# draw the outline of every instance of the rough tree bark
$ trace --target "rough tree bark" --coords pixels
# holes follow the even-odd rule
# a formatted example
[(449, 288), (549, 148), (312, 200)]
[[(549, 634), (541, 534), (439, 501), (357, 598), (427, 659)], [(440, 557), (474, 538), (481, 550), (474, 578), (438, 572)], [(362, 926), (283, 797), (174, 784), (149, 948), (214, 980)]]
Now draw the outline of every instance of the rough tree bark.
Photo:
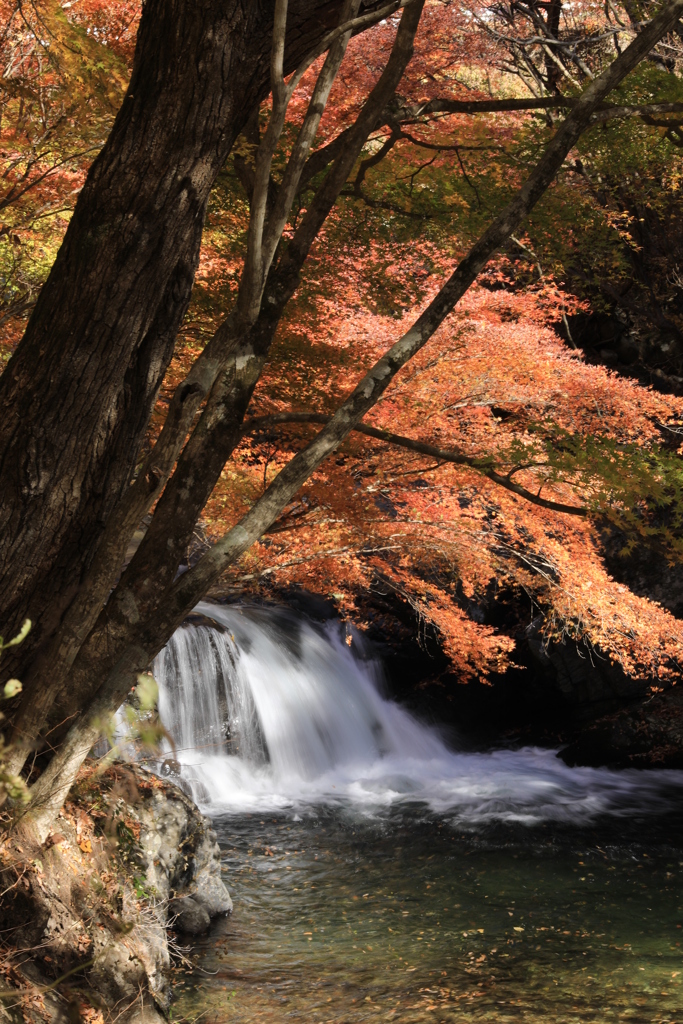
[[(28, 641), (3, 664), (3, 673), (20, 674), (73, 599), (99, 541), (103, 526), (131, 478), (150, 413), (190, 296), (209, 191), (250, 111), (267, 94), (274, 0), (148, 0), (143, 9), (131, 83), (110, 136), (90, 172), (62, 246), (22, 339), (0, 382), (0, 622), (8, 634), (28, 614), (35, 624)], [(284, 70), (293, 68), (337, 22), (343, 0), (291, 0)]]
[(71, 728), (61, 748), (32, 789), (34, 801), (31, 817), (39, 832), (45, 831), (57, 812), (96, 736), (100, 717), (114, 709), (130, 687), (134, 673), (143, 670), (186, 615), (225, 568), (236, 561), (275, 520), (310, 475), (374, 405), (403, 366), (426, 344), (479, 274), (492, 255), (528, 215), (545, 192), (566, 157), (588, 125), (597, 106), (649, 52), (654, 44), (676, 25), (683, 12), (683, 0), (675, 0), (667, 5), (600, 77), (589, 85), (556, 133), (524, 185), (460, 263), (435, 298), (407, 332), (371, 368), (317, 437), (288, 463), (246, 515), (187, 572), (168, 589), (155, 612), (144, 619), (138, 612), (133, 594), (128, 611), (128, 644), (113, 655), (111, 668), (86, 712)]

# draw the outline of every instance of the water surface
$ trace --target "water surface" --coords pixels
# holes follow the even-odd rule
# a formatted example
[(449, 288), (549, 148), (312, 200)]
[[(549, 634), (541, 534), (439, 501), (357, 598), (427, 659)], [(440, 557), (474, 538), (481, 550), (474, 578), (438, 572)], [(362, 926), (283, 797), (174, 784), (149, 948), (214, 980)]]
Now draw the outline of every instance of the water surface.
[(589, 832), (540, 826), (532, 830), (516, 827), (464, 833), (447, 823), (410, 816), (377, 824), (327, 813), (297, 822), (280, 817), (239, 816), (216, 822), (236, 911), (197, 947), (202, 973), (194, 973), (173, 1009), (177, 1015), (223, 1021), (447, 1022), (666, 1022), (683, 1021), (682, 957), (681, 952), (683, 849), (680, 835), (668, 837), (666, 821), (599, 827)]

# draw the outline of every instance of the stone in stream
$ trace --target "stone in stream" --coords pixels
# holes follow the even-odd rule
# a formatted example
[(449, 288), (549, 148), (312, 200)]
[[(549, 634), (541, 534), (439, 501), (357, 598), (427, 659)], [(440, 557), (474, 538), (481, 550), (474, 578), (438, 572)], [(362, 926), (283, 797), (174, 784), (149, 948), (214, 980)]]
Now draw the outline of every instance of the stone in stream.
[(207, 910), (193, 898), (187, 897), (180, 899), (172, 900), (169, 906), (170, 923), (173, 928), (185, 934), (192, 935), (204, 934), (210, 927), (211, 919)]

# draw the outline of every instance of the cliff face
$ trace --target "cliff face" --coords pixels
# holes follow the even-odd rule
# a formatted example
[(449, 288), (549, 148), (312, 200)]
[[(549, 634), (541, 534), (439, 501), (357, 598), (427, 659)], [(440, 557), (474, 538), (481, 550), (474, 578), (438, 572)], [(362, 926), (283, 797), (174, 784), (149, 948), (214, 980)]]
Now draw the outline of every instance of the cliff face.
[(218, 844), (210, 823), (178, 788), (134, 766), (113, 765), (101, 774), (88, 765), (48, 840), (40, 847), (20, 832), (6, 839), (2, 847), (2, 897), (0, 901), (0, 927), (10, 946), (5, 977), (17, 992), (18, 1019), (73, 1019), (73, 1008), (90, 1024), (124, 1015), (127, 1024), (135, 1019), (151, 1021), (168, 1008), (171, 999), (169, 929), (195, 935), (208, 929), (211, 918), (232, 911), (231, 898), (221, 878)]

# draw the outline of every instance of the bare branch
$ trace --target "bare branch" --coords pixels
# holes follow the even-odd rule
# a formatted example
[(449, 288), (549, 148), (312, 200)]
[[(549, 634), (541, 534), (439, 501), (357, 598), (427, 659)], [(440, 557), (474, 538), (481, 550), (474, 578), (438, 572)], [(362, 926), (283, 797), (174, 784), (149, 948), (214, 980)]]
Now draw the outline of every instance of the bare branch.
[[(264, 230), (262, 253), (262, 279), (264, 283), (298, 189), (300, 178), (314, 140), (333, 85), (344, 57), (351, 34), (351, 30), (339, 35), (331, 46), (326, 60), (317, 80), (302, 127), (292, 150), (274, 206)], [(346, 0), (341, 15), (342, 21), (349, 22), (349, 16), (356, 13), (360, 5), (360, 0)]]
[(362, 16), (353, 18), (349, 21), (344, 22), (325, 36), (317, 46), (301, 63), (289, 84), (295, 88), (305, 73), (310, 67), (329, 47), (337, 38), (348, 33), (354, 34), (370, 27), (389, 17), (394, 13), (417, 0), (393, 0), (389, 4), (378, 10)]
[(289, 96), (285, 86), (283, 66), (288, 0), (276, 0), (273, 31), (271, 67), (272, 113), (265, 134), (256, 152), (253, 189), (247, 238), (247, 250), (238, 298), (238, 306), (241, 317), (252, 319), (254, 307), (258, 307), (263, 280), (263, 240), (273, 157), (284, 126)]
[[(283, 131), (288, 105), (303, 74), (312, 63), (308, 58), (302, 63), (289, 83), (285, 84), (283, 71), (287, 8), (287, 0), (276, 0), (271, 81), (273, 101), (270, 121), (256, 154), (246, 258), (237, 304), (240, 320), (247, 324), (252, 323), (258, 315), (266, 279), (299, 186), (299, 182), (322, 116), (352, 33), (351, 27), (328, 36), (329, 53), (317, 80), (305, 118), (289, 158), (282, 182), (277, 192), (273, 208), (268, 215), (268, 202), (273, 157)], [(361, 0), (345, 0), (341, 14), (342, 25), (351, 26)]]
[[(430, 114), (481, 114), (503, 112), (516, 112), (570, 109), (576, 102), (575, 98), (555, 97), (545, 97), (531, 100), (519, 99), (463, 101), (446, 98), (434, 99), (422, 104), (402, 107), (382, 115), (375, 126), (377, 131), (386, 123), (396, 126), (412, 124), (422, 124)], [(683, 102), (660, 103), (619, 105), (609, 104), (599, 105), (590, 123), (600, 123), (613, 119), (631, 117), (646, 117), (651, 115), (683, 113)], [(325, 146), (310, 155), (301, 175), (299, 191), (338, 157), (345, 147), (351, 128), (347, 128)], [(494, 146), (486, 147), (453, 146), (433, 144), (416, 138), (402, 130), (400, 137), (424, 148), (441, 150), (499, 148)]]
[[(526, 111), (556, 109), (572, 109), (579, 100), (572, 97), (544, 97), (530, 100), (517, 99), (465, 101), (442, 98), (433, 99), (423, 104), (403, 107), (397, 119), (401, 123), (408, 123), (433, 113), (458, 114), (478, 114), (500, 112)], [(683, 112), (683, 102), (668, 102), (647, 104), (599, 104), (592, 116), (592, 121), (600, 121), (618, 117), (637, 116), (662, 113), (676, 113)]]
[(353, 193), (363, 199), (363, 195), (361, 190), (368, 170), (374, 166), (380, 163), (396, 144), (403, 135), (398, 129), (392, 129), (391, 133), (382, 145), (379, 150), (371, 156), (361, 161), (353, 185)]
[(241, 576), (235, 581), (241, 583), (259, 579), (293, 566), (324, 559), (341, 556), (350, 553), (362, 556), (383, 552), (401, 550), (401, 545), (386, 545), (379, 547), (369, 547), (357, 548), (352, 545), (348, 545), (340, 548), (320, 551), (268, 567), (257, 573), (250, 573)]
[(669, 124), (674, 125), (678, 123), (675, 119), (669, 122), (651, 121), (652, 115), (671, 113), (683, 113), (683, 103), (656, 103), (652, 104), (615, 106), (607, 110), (597, 112), (592, 119), (594, 124), (616, 118), (639, 116), (648, 124), (653, 123), (660, 125)]
[(286, 92), (284, 78), (284, 66), (285, 40), (288, 4), (288, 0), (276, 0), (275, 6), (271, 61), (271, 86), (273, 97), (273, 107), (282, 107), (285, 103)]

